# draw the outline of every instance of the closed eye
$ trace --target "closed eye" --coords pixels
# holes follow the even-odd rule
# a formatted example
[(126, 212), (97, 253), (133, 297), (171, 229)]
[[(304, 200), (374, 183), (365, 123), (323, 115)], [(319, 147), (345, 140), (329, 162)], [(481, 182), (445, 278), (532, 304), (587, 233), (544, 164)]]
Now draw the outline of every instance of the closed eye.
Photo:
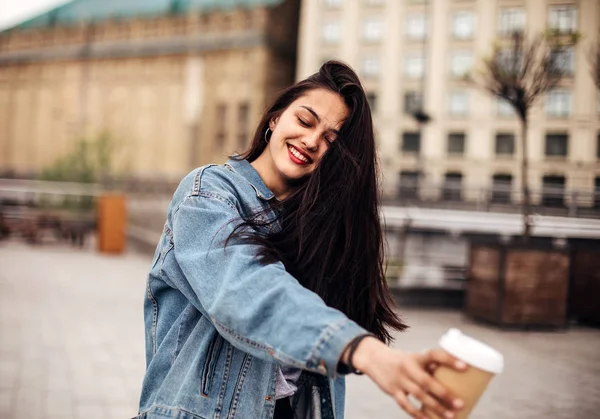
[(299, 123), (304, 127), (310, 127), (310, 124), (302, 119), (301, 118), (297, 118)]

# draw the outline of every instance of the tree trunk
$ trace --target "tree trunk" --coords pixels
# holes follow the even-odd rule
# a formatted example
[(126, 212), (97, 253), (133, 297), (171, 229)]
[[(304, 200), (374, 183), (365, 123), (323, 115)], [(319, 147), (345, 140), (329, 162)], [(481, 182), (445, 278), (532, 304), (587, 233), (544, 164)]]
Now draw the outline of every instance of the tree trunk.
[(521, 146), (522, 150), (521, 163), (521, 183), (522, 203), (523, 227), (523, 240), (527, 241), (531, 234), (531, 201), (528, 183), (528, 167), (527, 144), (527, 134), (528, 126), (527, 115), (521, 119)]

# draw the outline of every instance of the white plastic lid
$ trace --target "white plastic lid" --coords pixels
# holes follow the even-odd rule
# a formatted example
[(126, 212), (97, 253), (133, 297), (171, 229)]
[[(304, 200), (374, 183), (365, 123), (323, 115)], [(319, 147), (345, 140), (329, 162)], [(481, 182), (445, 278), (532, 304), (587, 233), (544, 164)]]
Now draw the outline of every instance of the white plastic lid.
[(451, 328), (447, 333), (442, 336), (439, 342), (440, 346), (446, 351), (457, 358), (476, 368), (496, 374), (502, 373), (504, 366), (504, 359), (501, 353), (489, 346), (475, 339), (464, 334), (459, 329)]

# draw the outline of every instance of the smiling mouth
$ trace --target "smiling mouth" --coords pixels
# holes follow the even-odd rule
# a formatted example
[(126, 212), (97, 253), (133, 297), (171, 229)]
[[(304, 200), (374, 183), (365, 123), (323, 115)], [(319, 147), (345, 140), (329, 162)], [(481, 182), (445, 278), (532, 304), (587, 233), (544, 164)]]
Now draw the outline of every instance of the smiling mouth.
[(291, 157), (294, 162), (298, 164), (308, 164), (312, 162), (312, 160), (301, 152), (295, 147), (291, 145), (288, 145), (288, 150)]

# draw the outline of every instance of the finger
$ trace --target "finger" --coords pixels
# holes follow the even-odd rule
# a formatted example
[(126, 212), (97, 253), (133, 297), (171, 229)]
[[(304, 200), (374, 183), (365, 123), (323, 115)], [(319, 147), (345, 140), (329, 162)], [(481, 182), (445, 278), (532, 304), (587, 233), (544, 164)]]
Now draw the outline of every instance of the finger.
[(402, 392), (397, 392), (394, 397), (398, 405), (406, 412), (412, 417), (416, 419), (428, 419), (423, 413), (416, 409), (416, 407), (411, 403), (406, 395)]
[(467, 364), (451, 355), (445, 351), (440, 349), (434, 349), (427, 352), (424, 356), (424, 365), (428, 363), (435, 362), (440, 365), (444, 365), (456, 370), (460, 371), (464, 371), (468, 368)]
[(440, 365), (436, 362), (431, 362), (427, 364), (425, 368), (428, 373), (433, 374), (435, 371), (439, 366)]
[(454, 413), (450, 410), (445, 407), (437, 400), (424, 390), (414, 383), (411, 383), (405, 387), (407, 387), (407, 391), (422, 403), (422, 406), (426, 407), (430, 410), (435, 413), (441, 418), (451, 419), (454, 418)]
[(407, 372), (409, 373), (411, 379), (425, 392), (430, 394), (438, 400), (447, 408), (454, 410), (461, 408), (463, 404), (462, 400), (458, 399), (439, 382), (423, 370), (413, 365)]

